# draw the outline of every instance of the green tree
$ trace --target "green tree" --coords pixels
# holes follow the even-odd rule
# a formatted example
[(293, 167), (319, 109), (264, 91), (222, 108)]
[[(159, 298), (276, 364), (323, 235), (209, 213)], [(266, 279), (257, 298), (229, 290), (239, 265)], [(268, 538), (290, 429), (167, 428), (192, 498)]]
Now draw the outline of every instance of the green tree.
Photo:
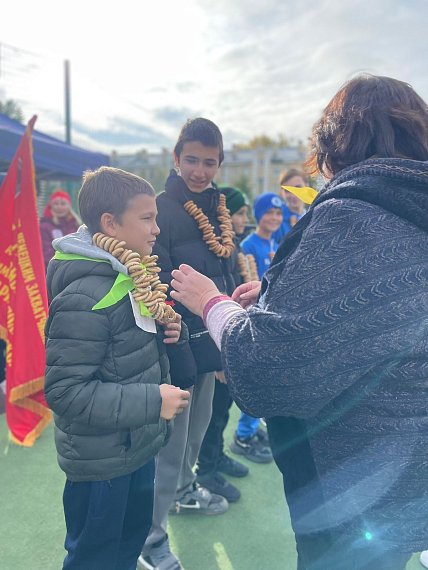
[(0, 101), (0, 113), (5, 115), (12, 119), (16, 120), (20, 122), (24, 122), (24, 116), (22, 110), (18, 104), (14, 100), (10, 99), (5, 101)]
[(239, 143), (234, 145), (234, 148), (238, 150), (244, 150), (260, 148), (269, 148), (275, 145), (275, 140), (265, 134), (255, 136), (246, 143)]
[(291, 145), (291, 141), (286, 136), (282, 134), (278, 134), (277, 139), (277, 143), (278, 147), (290, 147)]
[(156, 193), (159, 193), (163, 191), (165, 187), (165, 181), (167, 180), (170, 170), (170, 166), (166, 166), (156, 165), (153, 170), (152, 178), (149, 179), (155, 189)]
[(246, 194), (246, 195), (250, 202), (252, 199), (252, 190), (250, 182), (249, 177), (244, 174), (233, 180), (231, 186), (239, 188), (242, 192)]
[(261, 134), (254, 137), (245, 143), (238, 143), (233, 145), (233, 149), (240, 150), (245, 150), (261, 148), (272, 148), (286, 147), (290, 146), (290, 140), (282, 134), (278, 134), (275, 139), (265, 134)]

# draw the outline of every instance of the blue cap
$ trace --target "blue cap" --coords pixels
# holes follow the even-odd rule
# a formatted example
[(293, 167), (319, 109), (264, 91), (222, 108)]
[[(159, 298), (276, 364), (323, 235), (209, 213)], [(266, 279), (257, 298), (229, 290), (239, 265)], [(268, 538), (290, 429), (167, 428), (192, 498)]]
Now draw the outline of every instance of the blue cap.
[(273, 208), (278, 208), (282, 210), (283, 203), (280, 197), (275, 193), (268, 192), (260, 195), (255, 200), (253, 206), (253, 210), (256, 221), (258, 223), (264, 214), (269, 210)]

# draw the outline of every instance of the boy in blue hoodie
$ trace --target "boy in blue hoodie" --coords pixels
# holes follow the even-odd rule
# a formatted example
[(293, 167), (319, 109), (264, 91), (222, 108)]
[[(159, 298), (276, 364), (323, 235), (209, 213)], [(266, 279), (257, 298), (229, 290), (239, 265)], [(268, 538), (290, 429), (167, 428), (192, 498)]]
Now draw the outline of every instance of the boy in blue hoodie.
[(264, 193), (257, 197), (254, 202), (253, 209), (254, 217), (257, 224), (256, 230), (244, 239), (241, 243), (241, 249), (246, 254), (251, 254), (254, 256), (257, 266), (259, 278), (261, 279), (264, 273), (269, 266), (278, 247), (278, 242), (273, 238), (273, 234), (277, 231), (283, 221), (282, 202), (278, 195), (274, 193)]
[[(260, 281), (264, 273), (269, 266), (278, 248), (278, 242), (273, 238), (273, 234), (279, 229), (283, 220), (282, 201), (276, 193), (264, 193), (256, 198), (253, 205), (253, 212), (257, 225), (256, 230), (244, 239), (241, 243), (241, 249), (246, 255), (252, 254), (256, 263)], [(273, 458), (268, 443), (266, 432), (260, 429), (260, 419), (252, 417), (242, 412), (239, 419), (233, 442), (230, 447), (233, 452), (246, 458), (256, 463), (270, 463)]]

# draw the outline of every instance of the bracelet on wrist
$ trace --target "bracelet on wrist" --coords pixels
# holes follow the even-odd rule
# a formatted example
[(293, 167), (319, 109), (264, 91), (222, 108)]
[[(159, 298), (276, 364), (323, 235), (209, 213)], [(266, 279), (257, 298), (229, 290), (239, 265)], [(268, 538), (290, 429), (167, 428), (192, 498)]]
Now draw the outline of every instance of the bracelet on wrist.
[(208, 314), (212, 307), (216, 304), (222, 301), (229, 300), (230, 302), (231, 298), (229, 296), (225, 295), (219, 295), (210, 299), (205, 305), (203, 311), (203, 320), (205, 327)]

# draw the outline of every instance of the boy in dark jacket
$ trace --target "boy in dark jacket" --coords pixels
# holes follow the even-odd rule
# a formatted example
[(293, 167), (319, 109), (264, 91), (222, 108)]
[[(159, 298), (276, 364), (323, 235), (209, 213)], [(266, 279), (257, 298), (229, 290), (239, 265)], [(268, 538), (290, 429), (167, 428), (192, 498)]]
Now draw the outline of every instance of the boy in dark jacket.
[[(64, 508), (67, 531), (65, 546), (68, 552), (63, 568), (67, 570), (128, 570), (134, 567), (151, 525), (153, 501), (154, 457), (167, 439), (168, 422), (187, 406), (189, 393), (170, 385), (168, 360), (164, 345), (179, 341), (181, 325), (179, 317), (163, 304), (162, 288), (155, 274), (155, 258), (149, 257), (159, 232), (154, 189), (144, 179), (118, 169), (103, 167), (96, 172), (86, 172), (79, 195), (79, 207), (84, 225), (76, 233), (54, 241), (55, 256), (49, 265), (47, 277), (49, 297), (51, 301), (46, 329), (46, 354), (47, 360), (45, 394), (55, 418), (55, 438), (59, 463), (67, 477), (64, 493)], [(163, 315), (163, 335), (159, 334), (152, 314)]]
[[(172, 171), (166, 182), (165, 191), (157, 197), (158, 221), (161, 232), (156, 248), (162, 273), (162, 281), (171, 280), (170, 271), (183, 263), (190, 263), (200, 271), (211, 278), (224, 293), (231, 294), (235, 287), (231, 257), (234, 248), (232, 224), (222, 196), (213, 181), (224, 157), (221, 132), (215, 124), (205, 118), (196, 118), (187, 122), (182, 129), (174, 150), (176, 169)], [(170, 570), (181, 569), (180, 561), (170, 551), (166, 532), (168, 511), (173, 503), (173, 513), (221, 514), (228, 509), (227, 500), (196, 484), (193, 469), (211, 416), (215, 377), (215, 372), (222, 369), (220, 353), (210, 337), (201, 319), (180, 306), (175, 306), (189, 329), (190, 345), (198, 371), (197, 381), (191, 390), (191, 404), (185, 413), (181, 414), (175, 423), (174, 431), (167, 446), (161, 450), (157, 460), (153, 525), (139, 561), (143, 568), (151, 569), (160, 567)]]
[[(197, 465), (197, 482), (210, 491), (226, 498), (229, 503), (237, 501), (240, 497), (240, 490), (223, 477), (222, 473), (235, 477), (245, 477), (249, 471), (247, 467), (224, 453), (224, 443), (223, 434), (229, 419), (229, 411), (233, 401), (230, 395), (223, 373), (217, 373), (213, 400), (211, 420), (206, 432), (199, 454)], [(233, 273), (235, 282), (237, 286), (244, 282), (244, 275), (243, 254), (239, 252), (239, 244), (248, 224), (248, 213), (249, 203), (244, 193), (239, 188), (224, 186), (219, 186), (220, 192), (226, 196), (226, 205), (230, 213), (235, 236), (234, 240), (236, 248), (233, 254)]]

